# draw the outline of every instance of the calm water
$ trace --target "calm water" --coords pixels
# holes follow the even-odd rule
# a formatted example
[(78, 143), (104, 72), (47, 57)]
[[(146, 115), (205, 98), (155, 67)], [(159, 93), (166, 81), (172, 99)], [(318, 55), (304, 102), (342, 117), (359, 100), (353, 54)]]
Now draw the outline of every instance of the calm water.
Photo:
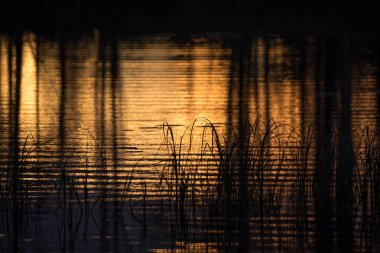
[[(248, 37), (237, 34), (214, 34), (183, 36), (164, 34), (109, 38), (95, 31), (93, 34), (74, 41), (63, 39), (50, 40), (35, 34), (26, 33), (19, 36), (0, 36), (0, 168), (4, 178), (14, 160), (24, 169), (23, 176), (34, 194), (57, 186), (63, 166), (76, 178), (79, 190), (87, 186), (93, 196), (104, 191), (104, 178), (107, 177), (107, 187), (118, 196), (133, 173), (135, 199), (139, 199), (145, 183), (156, 182), (159, 163), (166, 157), (157, 150), (164, 139), (163, 122), (173, 125), (176, 141), (196, 118), (206, 118), (214, 123), (221, 136), (229, 136), (232, 127), (236, 130), (245, 122), (261, 118), (263, 122), (274, 120), (289, 132), (294, 129), (305, 137), (310, 124), (316, 125), (317, 137), (337, 129), (352, 129), (354, 136), (358, 127), (368, 126), (375, 131), (379, 131), (380, 101), (379, 41), (377, 37), (341, 34), (328, 36), (287, 37), (275, 34), (265, 34)], [(155, 227), (148, 228), (147, 239), (142, 235), (147, 232), (139, 223), (127, 217), (124, 232), (110, 233), (119, 229), (110, 220), (115, 219), (106, 209), (98, 215), (108, 217), (103, 225), (90, 223), (89, 243), (73, 242), (68, 239), (60, 239), (64, 228), (59, 223), (49, 224), (51, 216), (39, 222), (31, 221), (33, 229), (28, 229), (20, 238), (27, 251), (46, 249), (46, 252), (72, 250), (81, 251), (94, 250), (102, 252), (127, 249), (159, 251), (170, 247), (203, 251), (207, 248), (211, 251), (220, 249), (210, 240), (193, 239), (184, 244), (183, 237), (173, 241), (166, 238), (165, 233), (156, 236)], [(12, 247), (8, 240), (10, 236), (4, 226), (0, 228), (0, 248), (6, 252)], [(70, 238), (83, 238), (78, 235), (67, 233)], [(147, 188), (154, 195), (154, 189)], [(196, 137), (194, 143), (200, 142)]]

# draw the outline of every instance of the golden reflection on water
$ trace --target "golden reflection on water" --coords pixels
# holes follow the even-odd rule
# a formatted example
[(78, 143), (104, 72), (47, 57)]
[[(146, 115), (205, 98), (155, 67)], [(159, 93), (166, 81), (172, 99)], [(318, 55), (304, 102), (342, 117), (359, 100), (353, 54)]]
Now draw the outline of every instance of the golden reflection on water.
[[(36, 79), (36, 68), (37, 64), (35, 58), (35, 52), (32, 43), (28, 43), (29, 36), (24, 38), (24, 45), (22, 51), (22, 63), (23, 61), (22, 68), (21, 88), (20, 115), (20, 124), (26, 133), (37, 137), (37, 131), (36, 131), (38, 127), (37, 123), (38, 119), (38, 110), (37, 106), (38, 98), (38, 89)], [(32, 41), (32, 37), (30, 36), (30, 37)]]
[[(194, 119), (203, 117), (220, 126), (220, 134), (227, 134), (224, 123), (232, 123), (235, 127), (243, 120), (249, 118), (252, 123), (259, 116), (265, 121), (272, 119), (291, 128), (296, 128), (314, 124), (320, 113), (317, 109), (317, 100), (335, 99), (339, 103), (340, 91), (318, 92), (320, 84), (316, 83), (317, 68), (315, 42), (314, 38), (306, 38), (300, 48), (295, 47), (279, 36), (264, 36), (245, 42), (225, 43), (224, 39), (191, 38), (186, 42), (176, 40), (169, 36), (148, 36), (127, 40), (107, 41), (98, 32), (92, 36), (78, 42), (66, 41), (50, 41), (33, 34), (25, 34), (22, 38), (22, 70), (19, 116), (19, 137), (24, 140), (29, 133), (37, 143), (49, 140), (45, 152), (58, 156), (61, 149), (73, 154), (86, 154), (89, 158), (88, 163), (93, 164), (99, 163), (99, 152), (103, 152), (119, 168), (130, 166), (140, 159), (142, 164), (148, 165), (162, 139), (162, 123), (167, 122), (175, 126), (175, 132), (179, 137)], [(362, 59), (365, 64), (352, 66), (352, 97), (351, 106), (353, 126), (364, 123), (374, 127), (378, 117), (376, 80), (374, 76), (375, 67)], [(15, 91), (9, 88), (9, 65), (13, 68), (11, 79), (15, 80), (15, 47), (11, 48), (7, 37), (1, 37), (1, 118), (3, 126), (7, 126), (7, 115), (10, 108), (9, 92)], [(339, 105), (325, 109), (333, 111), (332, 120), (336, 122), (340, 112)], [(3, 130), (3, 137), (8, 134)]]
[[(230, 47), (223, 44), (223, 40), (211, 41), (204, 39), (195, 39), (188, 43), (181, 43), (164, 36), (146, 37), (136, 40), (111, 42), (103, 41), (99, 34), (79, 42), (39, 40), (36, 35), (26, 33), (23, 37), (22, 52), (22, 67), (20, 113), (19, 112), (21, 139), (28, 134), (42, 138), (53, 138), (51, 148), (58, 150), (59, 138), (64, 138), (64, 145), (72, 148), (69, 152), (86, 153), (96, 140), (107, 149), (109, 158), (115, 155), (127, 158), (126, 150), (135, 150), (144, 151), (141, 156), (148, 157), (154, 153), (162, 139), (161, 125), (164, 121), (177, 126), (176, 131), (180, 136), (186, 127), (197, 117), (204, 117), (215, 123), (231, 123), (238, 125), (241, 114), (248, 113), (251, 121), (261, 116), (265, 121), (273, 119), (290, 127), (297, 127), (314, 123), (316, 114), (316, 97), (329, 97), (329, 93), (316, 94), (315, 72), (313, 40), (306, 41), (304, 63), (299, 52), (278, 36), (261, 38), (250, 42), (250, 59), (239, 56), (240, 45)], [(370, 66), (361, 67), (353, 66), (352, 125), (361, 123), (364, 117), (370, 126), (377, 118), (376, 82)], [(10, 105), (6, 102), (9, 95), (8, 56), (8, 40), (2, 37), (1, 77), (2, 117), (6, 116)], [(240, 68), (245, 68), (244, 81), (239, 75)], [(97, 151), (92, 149), (90, 157), (96, 158)], [(299, 69), (302, 64), (306, 65), (303, 74)], [(334, 96), (339, 102), (339, 95), (337, 91)], [(340, 108), (333, 108), (338, 116)], [(242, 57), (246, 66), (240, 66)], [(12, 65), (14, 70), (15, 60), (12, 56)], [(11, 54), (15, 54), (13, 47)]]
[(211, 253), (215, 252), (219, 252), (221, 251), (217, 248), (221, 246), (215, 243), (195, 243), (177, 242), (175, 246), (178, 248), (160, 249), (153, 249), (148, 252), (161, 253), (170, 252), (174, 253), (185, 252), (193, 253), (200, 252), (209, 252)]

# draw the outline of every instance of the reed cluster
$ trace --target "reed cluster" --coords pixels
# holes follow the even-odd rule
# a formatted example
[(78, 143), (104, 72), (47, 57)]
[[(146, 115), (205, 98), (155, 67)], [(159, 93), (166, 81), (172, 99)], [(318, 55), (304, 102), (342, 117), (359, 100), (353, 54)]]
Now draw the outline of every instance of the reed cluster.
[[(283, 251), (287, 249), (309, 252), (338, 251), (341, 238), (351, 243), (352, 251), (373, 252), (379, 235), (380, 201), (380, 160), (378, 133), (366, 127), (356, 129), (349, 141), (343, 141), (340, 132), (334, 131), (322, 141), (318, 137), (318, 131), (313, 127), (292, 129), (273, 121), (258, 120), (237, 127), (216, 125), (200, 117), (179, 136), (172, 125), (163, 124), (164, 139), (157, 152), (157, 162), (152, 167), (153, 180), (143, 179), (136, 168), (131, 168), (127, 174), (120, 176), (116, 168), (109, 164), (105, 150), (93, 139), (98, 151), (98, 164), (95, 172), (87, 157), (77, 157), (80, 167), (72, 167), (63, 156), (48, 169), (40, 169), (29, 154), (42, 149), (43, 145), (37, 144), (30, 135), (20, 147), (19, 157), (12, 160), (1, 170), (0, 187), (0, 236), (0, 247), (5, 250), (21, 251), (26, 237), (31, 234), (52, 233), (58, 235), (53, 240), (62, 251), (74, 252), (80, 248), (77, 241), (97, 238), (105, 242), (111, 238), (114, 246), (122, 242), (124, 248), (133, 250), (131, 239), (139, 240), (141, 244), (158, 229), (161, 239), (179, 243), (210, 243), (210, 247), (222, 250), (229, 249), (241, 251), (252, 249)], [(342, 183), (348, 190), (344, 202), (341, 196)], [(142, 232), (138, 239), (128, 229)], [(97, 187), (89, 187), (95, 177)], [(353, 173), (342, 174), (343, 169)], [(345, 224), (340, 223), (344, 216)]]
[[(352, 241), (351, 249), (373, 250), (378, 233), (379, 194), (379, 168), (378, 135), (367, 127), (357, 129), (351, 143), (339, 141), (340, 135), (339, 131), (331, 132), (327, 141), (320, 145), (315, 127), (293, 129), (287, 128), (273, 121), (265, 122), (259, 119), (252, 124), (248, 123), (240, 127), (238, 131), (230, 130), (228, 136), (220, 136), (215, 125), (205, 119), (198, 119), (181, 136), (176, 138), (172, 126), (164, 124), (164, 142), (159, 150), (167, 153), (169, 159), (158, 165), (157, 172), (160, 181), (150, 187), (157, 188), (160, 194), (156, 194), (150, 201), (166, 234), (184, 240), (199, 240), (206, 235), (224, 246), (245, 250), (249, 248), (274, 249), (280, 251), (287, 248), (303, 251), (321, 251), (328, 246), (330, 251), (338, 251), (337, 239), (340, 233), (346, 233), (347, 238)], [(352, 199), (345, 202), (338, 202), (339, 189), (337, 185), (343, 181), (353, 191)], [(351, 224), (350, 231), (342, 231), (344, 226), (338, 222), (341, 209), (346, 209), (350, 219), (344, 222)], [(343, 165), (345, 169), (352, 169), (352, 174), (338, 176), (338, 171)], [(331, 245), (325, 246), (326, 240)]]

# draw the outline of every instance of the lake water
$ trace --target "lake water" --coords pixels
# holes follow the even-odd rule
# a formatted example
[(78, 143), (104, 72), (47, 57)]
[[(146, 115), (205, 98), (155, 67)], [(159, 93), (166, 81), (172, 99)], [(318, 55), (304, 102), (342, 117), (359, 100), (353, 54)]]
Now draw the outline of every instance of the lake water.
[[(45, 208), (46, 216), (37, 222), (35, 217), (22, 221), (24, 231), (18, 238), (14, 229), (5, 228), (10, 210), (0, 209), (3, 218), (0, 229), (0, 245), (4, 252), (20, 245), (26, 252), (39, 251), (50, 252), (67, 251), (122, 252), (126, 249), (137, 251), (147, 250), (158, 252), (173, 249), (196, 252), (223, 250), (216, 231), (188, 238), (171, 238), (156, 225), (143, 226), (125, 210), (126, 220), (120, 232), (114, 215), (106, 207), (97, 209), (97, 196), (106, 190), (112, 192), (109, 206), (122, 195), (128, 181), (133, 174), (133, 196), (126, 206), (132, 206), (143, 198), (144, 184), (150, 196), (155, 194), (154, 184), (158, 182), (160, 167), (167, 157), (160, 147), (165, 139), (165, 122), (171, 125), (177, 142), (188, 127), (197, 119), (198, 125), (205, 125), (206, 119), (214, 124), (220, 136), (228, 137), (248, 121), (253, 122), (259, 118), (263, 123), (273, 120), (288, 133), (297, 132), (301, 139), (307, 137), (309, 126), (314, 124), (317, 138), (334, 131), (350, 131), (355, 139), (359, 139), (360, 128), (366, 126), (378, 134), (380, 128), (380, 86), (379, 41), (376, 36), (356, 34), (342, 34), (299, 36), (291, 37), (278, 34), (259, 34), (248, 36), (237, 34), (218, 34), (214, 33), (198, 35), (152, 34), (136, 36), (107, 36), (96, 31), (76, 39), (60, 38), (51, 39), (31, 33), (0, 37), (0, 166), (3, 179), (7, 177), (15, 164), (22, 169), (23, 184), (33, 190), (28, 193), (33, 206), (30, 217), (34, 214), (40, 194), (51, 194), (51, 209)], [(58, 209), (57, 213), (73, 211), (74, 221), (62, 224), (54, 219), (54, 204), (64, 192), (61, 184), (63, 167), (75, 180), (77, 189), (88, 191), (94, 217), (102, 216), (102, 224), (96, 224), (96, 218), (88, 218), (88, 242), (83, 243), (82, 232), (75, 233), (76, 220), (82, 230), (82, 219), (76, 206)], [(307, 232), (310, 236), (304, 249), (296, 242), (285, 247), (314, 251), (314, 232)], [(266, 244), (279, 245), (273, 234), (265, 236)], [(253, 234), (251, 246), (259, 250), (261, 240)], [(193, 145), (199, 145), (200, 139), (197, 131)], [(79, 201), (73, 192), (72, 203)], [(233, 249), (240, 242), (230, 242)]]

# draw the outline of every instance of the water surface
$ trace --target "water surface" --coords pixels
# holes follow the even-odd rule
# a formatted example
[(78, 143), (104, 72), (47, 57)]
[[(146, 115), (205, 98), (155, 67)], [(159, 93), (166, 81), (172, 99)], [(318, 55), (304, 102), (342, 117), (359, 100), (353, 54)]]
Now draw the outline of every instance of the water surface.
[[(375, 133), (379, 131), (380, 94), (379, 75), (379, 44), (377, 38), (358, 34), (334, 34), (327, 36), (309, 36), (289, 37), (279, 34), (260, 34), (253, 36), (244, 36), (240, 34), (212, 34), (181, 36), (173, 34), (144, 35), (133, 37), (107, 37), (96, 31), (91, 35), (78, 39), (48, 39), (32, 33), (26, 33), (0, 37), (0, 136), (1, 140), (0, 153), (1, 172), (3, 177), (16, 165), (25, 169), (23, 177), (37, 193), (56, 186), (55, 178), (59, 181), (64, 167), (77, 180), (79, 189), (87, 187), (94, 196), (106, 189), (120, 195), (125, 184), (133, 172), (136, 189), (133, 194), (138, 198), (142, 193), (141, 183), (156, 182), (160, 164), (165, 157), (159, 150), (165, 135), (163, 123), (172, 124), (176, 141), (196, 119), (207, 119), (215, 125), (220, 135), (227, 137), (247, 122), (253, 122), (258, 118), (267, 123), (273, 120), (288, 133), (297, 132), (301, 138), (306, 138), (309, 126), (314, 125), (317, 138), (326, 138), (333, 130), (348, 131), (355, 137), (360, 127), (369, 126)], [(141, 240), (135, 231), (143, 230), (138, 223), (129, 217), (127, 229), (131, 235), (126, 248), (152, 250), (165, 248), (152, 232), (150, 241)], [(103, 250), (123, 248), (124, 237), (113, 234), (111, 226), (91, 227), (92, 240), (99, 242)], [(34, 235), (30, 235), (30, 241), (23, 242), (27, 247), (43, 249)], [(3, 249), (10, 247), (3, 238), (10, 237), (5, 230), (0, 230), (0, 239)], [(205, 241), (188, 246), (203, 251)], [(91, 249), (90, 245), (70, 246), (79, 251)], [(209, 249), (221, 249), (210, 240)], [(185, 247), (180, 240), (174, 244), (179, 248)], [(102, 217), (108, 217), (110, 211), (105, 210)], [(193, 143), (201, 142), (198, 134)], [(155, 190), (147, 187), (153, 196)], [(49, 247), (54, 248), (54, 239)]]

